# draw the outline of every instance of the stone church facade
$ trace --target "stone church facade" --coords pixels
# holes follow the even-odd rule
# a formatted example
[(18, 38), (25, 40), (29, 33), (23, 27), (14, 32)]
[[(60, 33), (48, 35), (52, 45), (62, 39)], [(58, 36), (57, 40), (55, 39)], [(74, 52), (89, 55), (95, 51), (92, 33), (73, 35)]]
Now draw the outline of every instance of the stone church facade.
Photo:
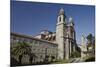
[[(56, 31), (54, 32), (53, 32), (46, 30), (41, 31), (40, 34), (37, 35), (33, 37), (34, 36), (29, 36), (21, 34), (13, 33), (11, 33), (11, 47), (15, 47), (13, 46), (16, 45), (16, 42), (21, 41), (31, 42), (30, 43), (31, 46), (32, 44), (32, 51), (37, 57), (38, 58), (34, 58), (33, 63), (36, 62), (43, 62), (46, 56), (53, 57), (54, 57), (53, 61), (56, 61), (58, 59), (68, 59), (66, 60), (70, 59), (72, 52), (73, 52), (77, 51), (76, 36), (75, 30), (74, 27), (74, 22), (71, 16), (68, 20), (69, 21), (67, 21), (65, 13), (65, 11), (61, 8), (58, 14), (56, 27)], [(50, 62), (51, 61), (50, 58), (48, 58)], [(26, 60), (22, 61), (25, 62), (25, 61)], [(16, 57), (15, 58), (18, 60)]]
[(58, 16), (57, 20), (56, 29), (56, 42), (58, 45), (58, 58), (65, 59), (69, 59), (71, 55), (71, 53), (75, 51), (77, 46), (76, 43), (76, 38), (74, 26), (74, 22), (72, 18), (70, 17), (67, 22), (66, 17), (64, 10), (62, 9), (61, 9)]

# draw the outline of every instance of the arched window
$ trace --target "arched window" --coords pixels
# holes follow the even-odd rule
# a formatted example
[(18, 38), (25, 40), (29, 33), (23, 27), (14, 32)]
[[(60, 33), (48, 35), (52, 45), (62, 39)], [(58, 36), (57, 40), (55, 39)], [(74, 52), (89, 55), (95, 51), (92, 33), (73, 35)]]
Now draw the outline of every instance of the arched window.
[(59, 22), (61, 22), (61, 17), (59, 17)]
[(65, 21), (65, 16), (63, 19), (64, 23)]

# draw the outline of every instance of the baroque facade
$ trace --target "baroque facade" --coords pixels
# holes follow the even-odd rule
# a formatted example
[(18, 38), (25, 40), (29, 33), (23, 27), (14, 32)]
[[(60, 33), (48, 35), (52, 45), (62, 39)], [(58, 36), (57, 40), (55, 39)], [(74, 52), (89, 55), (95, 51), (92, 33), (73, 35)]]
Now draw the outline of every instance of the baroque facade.
[[(76, 36), (75, 30), (74, 27), (74, 22), (71, 16), (68, 20), (67, 22), (66, 18), (65, 11), (61, 8), (58, 14), (56, 28), (56, 32), (53, 32), (46, 30), (41, 31), (41, 33), (33, 37), (34, 36), (29, 36), (15, 33), (11, 33), (11, 47), (15, 47), (13, 46), (16, 45), (16, 42), (21, 41), (25, 41), (30, 43), (31, 46), (32, 44), (32, 50), (31, 48), (32, 53), (33, 53), (38, 57), (34, 58), (33, 62), (39, 62), (44, 60), (46, 56), (54, 57), (54, 61), (58, 59), (69, 59), (71, 56), (72, 52), (73, 52), (77, 51)], [(22, 61), (25, 62), (25, 61), (26, 60)]]
[(70, 17), (67, 22), (66, 17), (64, 10), (61, 8), (61, 9), (58, 16), (57, 20), (56, 29), (56, 42), (58, 45), (58, 58), (61, 59), (69, 59), (71, 56), (72, 52), (74, 52), (75, 51), (77, 46), (76, 43), (76, 38), (74, 26), (74, 22), (72, 18)]

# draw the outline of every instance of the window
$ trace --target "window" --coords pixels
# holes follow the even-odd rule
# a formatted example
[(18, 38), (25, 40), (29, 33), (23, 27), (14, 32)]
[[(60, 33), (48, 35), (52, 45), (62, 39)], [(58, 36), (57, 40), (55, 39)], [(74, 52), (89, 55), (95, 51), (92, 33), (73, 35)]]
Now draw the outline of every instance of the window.
[(59, 22), (61, 22), (61, 17), (59, 17)]
[(64, 23), (65, 21), (65, 16), (63, 19)]

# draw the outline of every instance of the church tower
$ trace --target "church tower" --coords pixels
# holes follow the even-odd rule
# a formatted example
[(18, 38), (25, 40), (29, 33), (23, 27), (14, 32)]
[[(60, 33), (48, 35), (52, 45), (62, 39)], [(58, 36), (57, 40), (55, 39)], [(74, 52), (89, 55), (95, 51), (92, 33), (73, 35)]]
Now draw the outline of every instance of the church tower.
[(69, 37), (68, 36), (69, 48), (69, 52), (70, 58), (73, 51), (74, 53), (76, 50), (77, 45), (76, 44), (76, 38), (74, 26), (74, 22), (72, 18), (73, 17), (69, 17), (68, 23), (67, 26), (67, 33)]
[(64, 59), (64, 50), (65, 46), (64, 48), (64, 44), (65, 40), (64, 42), (64, 37), (66, 33), (66, 23), (65, 19), (66, 21), (65, 17), (66, 18), (64, 10), (61, 8), (57, 19), (56, 30), (56, 42), (58, 45), (58, 59)]
[(74, 40), (76, 40), (75, 31), (74, 26), (74, 22), (72, 17), (69, 17), (69, 21), (68, 30), (69, 37), (73, 39)]

